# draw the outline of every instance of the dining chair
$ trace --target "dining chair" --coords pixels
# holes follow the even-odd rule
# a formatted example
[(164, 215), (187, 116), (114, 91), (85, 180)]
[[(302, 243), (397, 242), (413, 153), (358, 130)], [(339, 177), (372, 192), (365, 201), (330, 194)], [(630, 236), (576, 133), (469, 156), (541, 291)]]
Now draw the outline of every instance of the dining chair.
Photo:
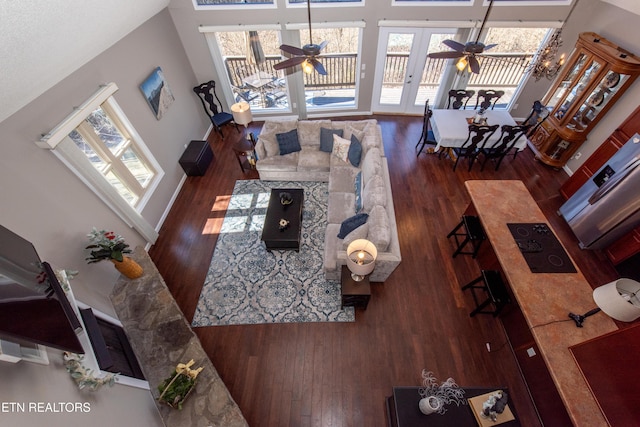
[(478, 93), (474, 109), (478, 109), (478, 107), (486, 110), (491, 109), (493, 110), (497, 101), (504, 95), (505, 91), (499, 90), (488, 89), (486, 90), (479, 90)]
[(481, 171), (484, 170), (485, 165), (489, 159), (497, 160), (495, 170), (497, 171), (503, 159), (511, 150), (515, 148), (515, 145), (522, 136), (525, 135), (531, 126), (529, 125), (519, 125), (515, 126), (511, 125), (502, 125), (501, 130), (501, 135), (499, 140), (493, 144), (489, 146), (486, 145), (479, 150), (484, 158), (481, 167)]
[(499, 124), (491, 125), (478, 125), (470, 124), (468, 129), (469, 129), (468, 137), (461, 147), (452, 147), (451, 150), (455, 153), (456, 157), (453, 169), (455, 172), (457, 165), (461, 158), (466, 157), (469, 162), (468, 170), (471, 171), (473, 164), (480, 152), (480, 149), (484, 146), (486, 142), (496, 131), (499, 127)]
[(549, 110), (538, 100), (536, 100), (533, 105), (530, 113), (526, 119), (521, 123), (531, 126), (527, 134), (527, 137), (531, 136), (542, 123), (548, 118), (549, 114)]
[(434, 134), (431, 128), (430, 119), (433, 114), (433, 112), (429, 106), (429, 100), (427, 99), (425, 103), (423, 119), (423, 123), (422, 132), (419, 140), (416, 146), (417, 153), (417, 157), (420, 155), (426, 145), (431, 145), (436, 146), (437, 142)]
[(207, 116), (210, 118), (214, 128), (223, 138), (224, 136), (221, 129), (222, 125), (230, 124), (234, 124), (238, 132), (240, 132), (238, 125), (233, 120), (232, 114), (226, 112), (222, 109), (222, 105), (215, 91), (216, 82), (212, 80), (192, 88), (200, 100)]
[(459, 108), (465, 109), (470, 98), (475, 94), (475, 90), (459, 90), (453, 89), (449, 91), (447, 105), (447, 109), (461, 109)]

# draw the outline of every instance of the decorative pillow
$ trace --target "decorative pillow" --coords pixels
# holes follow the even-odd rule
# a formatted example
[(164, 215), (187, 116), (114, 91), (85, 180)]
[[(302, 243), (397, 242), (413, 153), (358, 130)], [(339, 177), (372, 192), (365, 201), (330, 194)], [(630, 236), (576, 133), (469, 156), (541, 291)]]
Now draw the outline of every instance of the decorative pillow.
[(280, 155), (284, 155), (295, 152), (301, 151), (301, 146), (299, 142), (298, 137), (297, 129), (294, 129), (288, 132), (276, 134), (276, 138), (279, 146)]
[(355, 189), (355, 209), (356, 213), (360, 212), (361, 211), (363, 206), (362, 203), (362, 173), (361, 171), (356, 175), (354, 183)]
[(348, 159), (349, 147), (351, 144), (351, 142), (339, 136), (334, 134), (333, 137), (333, 145), (332, 154), (346, 163)]
[(320, 151), (331, 153), (333, 148), (333, 134), (337, 135), (341, 137), (343, 136), (343, 129), (332, 129), (320, 128)]
[(369, 222), (369, 231), (367, 239), (373, 243), (380, 252), (383, 252), (387, 250), (389, 246), (391, 238), (391, 230), (387, 213), (384, 207), (378, 205), (371, 210)]
[(358, 239), (366, 239), (368, 235), (369, 226), (367, 222), (355, 229), (344, 237), (343, 242), (343, 250), (347, 250), (349, 244)]
[(275, 131), (269, 131), (267, 132), (263, 132), (259, 135), (259, 139), (262, 143), (264, 147), (265, 152), (265, 156), (262, 158), (278, 156), (280, 153), (279, 145), (276, 139)]
[(364, 130), (358, 129), (351, 123), (345, 127), (345, 138), (349, 138), (349, 140), (352, 136), (356, 136), (356, 137), (360, 142), (364, 137), (365, 133)]
[(343, 239), (350, 233), (357, 228), (366, 223), (369, 215), (365, 213), (361, 213), (353, 216), (344, 220), (341, 224), (340, 230), (337, 236), (338, 238)]
[(349, 148), (348, 153), (348, 157), (349, 161), (353, 166), (357, 167), (360, 165), (362, 150), (362, 146), (360, 142), (356, 136), (352, 134)]

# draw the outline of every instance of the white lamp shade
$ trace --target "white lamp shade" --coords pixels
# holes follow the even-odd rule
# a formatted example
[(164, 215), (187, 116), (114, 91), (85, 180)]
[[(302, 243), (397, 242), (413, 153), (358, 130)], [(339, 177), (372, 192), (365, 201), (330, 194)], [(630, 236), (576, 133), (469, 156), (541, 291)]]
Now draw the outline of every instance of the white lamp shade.
[(637, 295), (640, 291), (640, 283), (630, 279), (622, 278), (596, 288), (593, 292), (593, 299), (601, 310), (614, 319), (625, 322), (630, 322), (636, 320), (640, 315), (640, 301)]
[(246, 126), (252, 121), (252, 114), (250, 108), (250, 103), (244, 102), (239, 102), (232, 105), (231, 109), (234, 120), (235, 123)]
[(348, 245), (347, 250), (347, 268), (353, 273), (360, 276), (364, 276), (369, 274), (375, 269), (375, 261), (377, 257), (377, 249), (373, 243), (365, 239), (357, 239)]

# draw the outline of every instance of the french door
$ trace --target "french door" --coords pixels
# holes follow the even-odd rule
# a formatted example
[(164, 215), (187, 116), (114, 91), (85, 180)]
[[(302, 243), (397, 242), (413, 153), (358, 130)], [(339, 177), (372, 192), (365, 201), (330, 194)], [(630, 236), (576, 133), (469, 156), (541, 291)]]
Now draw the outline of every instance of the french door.
[(429, 52), (442, 50), (441, 40), (455, 37), (456, 29), (404, 28), (381, 27), (380, 30), (373, 92), (372, 111), (382, 113), (396, 113), (419, 114), (423, 112), (425, 100), (429, 99), (432, 106), (438, 98), (442, 89), (442, 82), (448, 69), (447, 60), (427, 58)]

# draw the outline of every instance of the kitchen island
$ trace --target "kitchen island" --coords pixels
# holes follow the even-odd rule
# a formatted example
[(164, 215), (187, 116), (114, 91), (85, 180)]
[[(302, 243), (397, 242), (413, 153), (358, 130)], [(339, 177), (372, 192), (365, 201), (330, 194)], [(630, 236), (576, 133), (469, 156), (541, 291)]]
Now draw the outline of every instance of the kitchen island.
[[(569, 312), (583, 314), (596, 307), (592, 297), (592, 288), (580, 271), (565, 273), (533, 273), (520, 250), (507, 224), (512, 223), (546, 223), (549, 229), (553, 232), (546, 218), (523, 183), (515, 180), (474, 180), (464, 183), (472, 201), (466, 213), (478, 214), (490, 245), (478, 259), (481, 268), (497, 268), (502, 271), (514, 299), (513, 304), (515, 308), (501, 316), (508, 337), (543, 422), (554, 426), (554, 409), (545, 398), (554, 394), (545, 393), (540, 378), (547, 373), (541, 371), (546, 367), (571, 421), (575, 426), (606, 426), (607, 422), (570, 352), (569, 347), (618, 329), (614, 321), (602, 312), (587, 318), (580, 329), (568, 316)], [(534, 362), (539, 353), (545, 364)], [(519, 329), (517, 319), (523, 319)], [(498, 262), (491, 263), (492, 258)]]

